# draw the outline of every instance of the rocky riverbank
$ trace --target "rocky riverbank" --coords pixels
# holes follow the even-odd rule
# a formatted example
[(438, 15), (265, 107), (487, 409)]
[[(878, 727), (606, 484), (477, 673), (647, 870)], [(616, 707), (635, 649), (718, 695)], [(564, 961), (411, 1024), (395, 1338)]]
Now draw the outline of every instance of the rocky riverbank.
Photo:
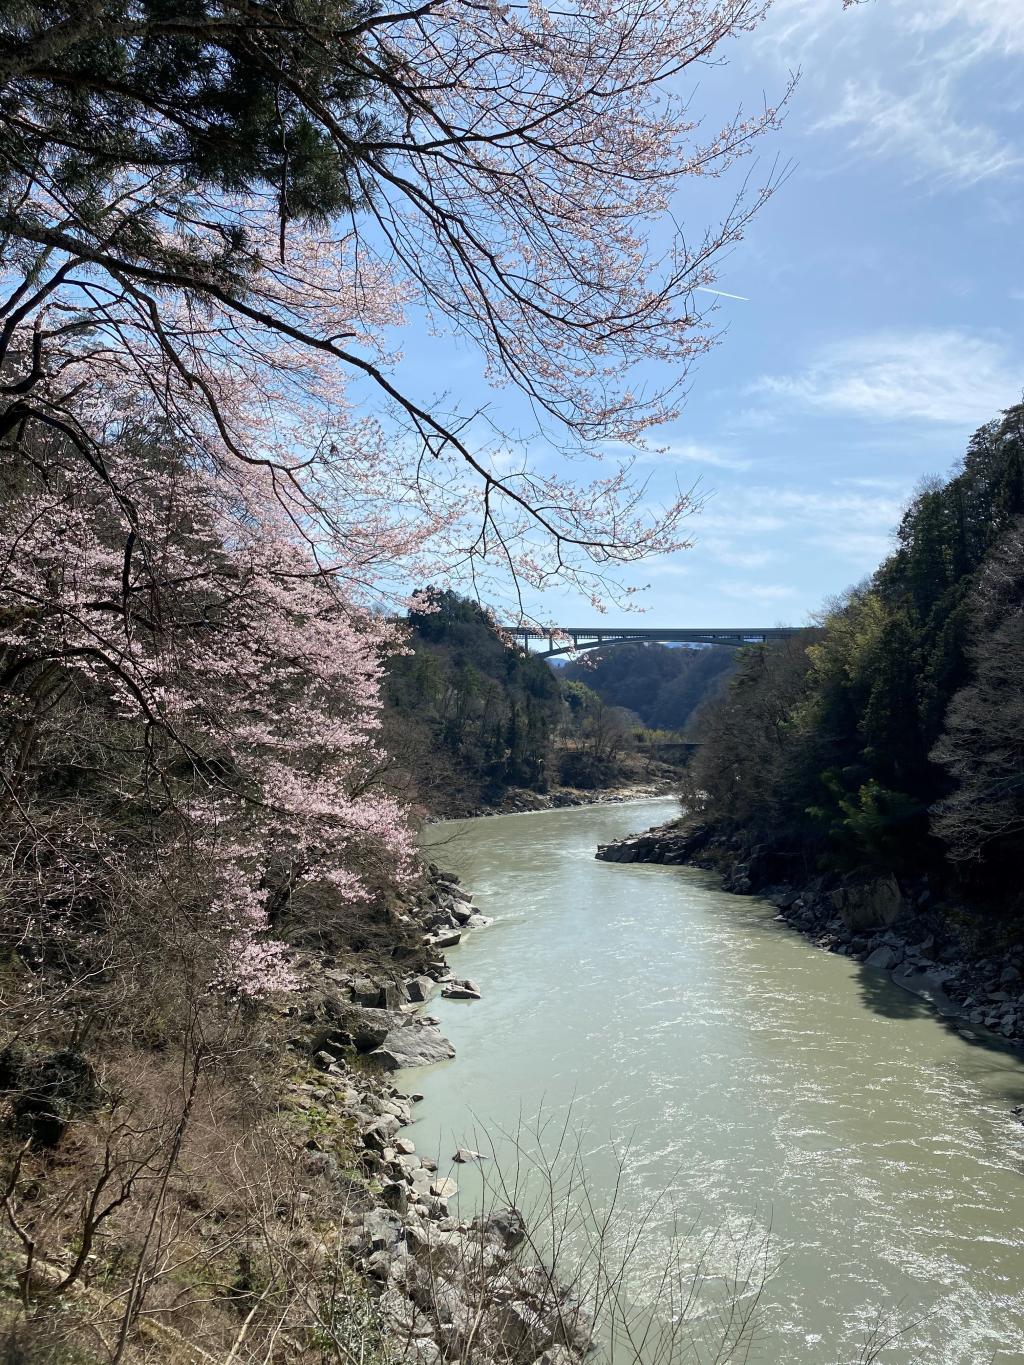
[[(496, 804), (482, 806), (461, 812), (457, 818), (474, 818), (506, 814), (532, 813), (551, 810), (623, 803), (675, 795), (678, 784), (678, 774), (660, 780), (596, 790), (560, 787), (542, 793), (523, 788), (509, 789)], [(436, 816), (438, 820), (453, 818), (450, 814)]]
[(403, 1094), (391, 1081), (394, 1070), (450, 1060), (455, 1050), (423, 1007), (436, 992), (463, 999), (480, 998), (476, 984), (454, 977), (442, 953), (468, 931), (488, 925), (456, 878), (430, 863), (421, 887), (396, 916), (406, 931), (394, 965), (369, 971), (339, 966), (328, 954), (298, 953), (294, 963), (306, 984), (299, 1005), (292, 1007), (297, 1074), (290, 1084), (285, 1105), (308, 1133), (303, 1159), (324, 1208), (333, 1210), (330, 1241), (366, 1285), (387, 1340), (399, 1358), (430, 1365), (449, 1360), (516, 1365), (577, 1365), (591, 1346), (591, 1323), (572, 1291), (556, 1282), (532, 1252), (530, 1231), (517, 1208), (494, 1206), (462, 1220), (452, 1210), (458, 1168), (481, 1154), (460, 1150), (439, 1164), (436, 1156), (419, 1152), (408, 1134), (420, 1096)]
[(1024, 1045), (1024, 948), (1011, 947), (995, 956), (980, 952), (955, 926), (955, 917), (937, 903), (927, 877), (899, 881), (895, 876), (821, 875), (795, 881), (782, 879), (776, 859), (764, 848), (743, 849), (705, 827), (681, 819), (597, 848), (596, 858), (611, 862), (640, 862), (697, 866), (719, 873), (723, 889), (736, 894), (761, 896), (777, 907), (779, 920), (812, 939), (820, 947), (889, 974), (895, 984), (930, 1003), (944, 1017), (957, 1017), (1019, 1045)]

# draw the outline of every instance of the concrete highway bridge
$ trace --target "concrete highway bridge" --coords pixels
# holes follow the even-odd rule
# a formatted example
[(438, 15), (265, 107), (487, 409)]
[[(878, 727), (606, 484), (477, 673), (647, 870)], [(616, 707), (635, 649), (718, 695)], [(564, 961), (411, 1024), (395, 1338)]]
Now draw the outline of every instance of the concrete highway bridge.
[(583, 651), (628, 641), (737, 646), (787, 639), (797, 633), (800, 627), (740, 628), (710, 627), (698, 628), (609, 627), (560, 627), (549, 629), (531, 626), (501, 626), (503, 631), (526, 649), (539, 641), (547, 647), (534, 651), (543, 658), (566, 653)]

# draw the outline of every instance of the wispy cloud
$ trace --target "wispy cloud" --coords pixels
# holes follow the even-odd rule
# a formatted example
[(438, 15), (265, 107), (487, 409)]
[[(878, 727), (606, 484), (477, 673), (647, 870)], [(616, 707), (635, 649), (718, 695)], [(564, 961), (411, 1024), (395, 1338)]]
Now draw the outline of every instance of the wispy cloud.
[[(728, 517), (721, 514), (702, 515), (693, 556), (697, 560), (705, 548), (721, 562), (740, 568), (759, 568), (779, 554), (792, 561), (821, 551), (850, 561), (856, 574), (873, 568), (891, 547), (892, 531), (900, 519), (909, 487), (905, 481), (899, 488), (878, 492), (837, 487), (821, 491), (798, 488), (755, 486), (732, 490)], [(713, 531), (707, 542), (700, 535), (703, 528)], [(749, 537), (756, 535), (762, 543), (752, 547)]]
[(784, 584), (728, 580), (718, 585), (720, 591), (727, 596), (745, 600), (753, 600), (759, 602), (783, 602), (797, 598), (800, 594), (797, 588)]
[(698, 543), (700, 549), (708, 552), (725, 565), (739, 569), (751, 569), (762, 568), (777, 557), (768, 549), (744, 549), (721, 537), (711, 537), (705, 540), (701, 539)]
[(692, 440), (680, 440), (667, 443), (654, 449), (637, 452), (637, 463), (646, 465), (689, 464), (734, 471), (744, 471), (751, 468), (752, 461), (733, 452)]
[(921, 420), (965, 426), (988, 419), (1001, 408), (1020, 400), (1023, 372), (1000, 343), (952, 329), (905, 334), (885, 333), (864, 336), (828, 346), (818, 358), (797, 375), (763, 377), (754, 386), (756, 391), (803, 406), (883, 421)]
[(693, 567), (691, 563), (683, 562), (679, 557), (668, 559), (656, 559), (645, 561), (642, 567), (642, 572), (649, 577), (655, 578), (668, 577), (682, 577), (691, 574)]
[(986, 55), (1012, 57), (1024, 53), (1024, 0), (890, 0), (844, 14), (840, 5), (828, 0), (775, 0), (772, 18), (759, 35), (761, 40), (783, 50), (803, 49), (842, 33), (845, 49), (877, 31), (876, 24), (885, 23), (895, 33), (913, 36), (950, 29), (964, 58), (978, 59)]
[[(896, 0), (860, 5), (844, 13), (837, 0), (778, 0), (757, 41), (773, 50), (779, 63), (803, 68), (805, 98), (823, 110), (815, 129), (839, 133), (855, 156), (897, 162), (902, 172), (937, 189), (969, 187), (1014, 172), (1024, 161), (1020, 136), (1007, 126), (1007, 106), (1017, 87), (1017, 72), (1006, 58), (1016, 60), (1024, 51), (1024, 0)], [(850, 73), (871, 72), (867, 79)]]
[(846, 81), (837, 107), (817, 122), (817, 130), (846, 130), (850, 147), (856, 154), (913, 165), (919, 177), (926, 177), (933, 187), (949, 186), (968, 187), (982, 181), (1005, 176), (1024, 164), (1022, 150), (985, 125), (959, 119), (949, 84), (941, 80), (919, 85), (912, 94), (898, 94), (875, 82)]
[(1024, 0), (929, 0), (926, 4), (919, 0), (899, 0), (895, 7), (896, 13), (911, 32), (929, 32), (955, 25), (972, 34), (975, 41), (968, 54), (975, 57), (991, 54), (1007, 57), (1024, 55)]
[(837, 486), (860, 488), (875, 491), (892, 493), (905, 491), (907, 481), (903, 478), (884, 476), (845, 476), (834, 481)]

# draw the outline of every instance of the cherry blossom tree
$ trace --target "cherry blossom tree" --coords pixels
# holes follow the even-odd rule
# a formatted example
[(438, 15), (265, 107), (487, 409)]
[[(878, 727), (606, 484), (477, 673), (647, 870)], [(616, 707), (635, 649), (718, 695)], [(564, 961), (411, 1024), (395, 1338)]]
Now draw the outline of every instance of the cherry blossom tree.
[[(201, 2), (186, 6), (96, 0), (12, 11), (5, 76), (7, 202), (0, 223), (23, 276), (4, 316), (15, 328), (56, 297), (76, 297), (87, 281), (94, 302), (135, 340), (141, 327), (191, 377), (200, 369), (196, 346), (247, 357), (252, 370), (290, 378), (311, 404), (310, 369), (359, 377), (410, 437), (406, 453), (425, 499), (456, 486), (462, 504), (472, 489), (459, 567), (495, 557), (533, 582), (597, 571), (677, 544), (686, 497), (651, 517), (620, 469), (581, 486), (528, 468), (504, 475), (485, 449), (474, 448), (458, 415), (444, 417), (398, 386), (391, 357), (367, 334), (414, 304), (443, 332), (469, 336), (481, 349), (491, 381), (520, 388), (553, 438), (594, 452), (609, 440), (631, 443), (672, 414), (691, 361), (714, 340), (695, 303), (695, 291), (712, 283), (715, 256), (737, 240), (772, 184), (740, 195), (720, 222), (689, 237), (673, 218), (682, 186), (722, 176), (778, 118), (774, 107), (705, 132), (691, 110), (684, 81), (765, 12), (754, 0), (589, 0), (566, 7), (439, 0), (392, 11), (324, 0), (276, 5)], [(265, 449), (231, 431), (234, 458), (268, 458)], [(332, 445), (319, 441), (315, 462), (329, 466)], [(301, 419), (306, 432), (320, 420), (314, 409)], [(659, 390), (653, 370), (672, 376)]]
[(401, 643), (388, 619), (416, 582), (504, 576), (540, 588), (559, 577), (599, 598), (614, 587), (614, 567), (683, 544), (684, 494), (652, 516), (626, 462), (581, 481), (522, 462), (508, 467), (471, 437), (470, 414), (444, 414), (399, 383), (395, 339), (412, 310), (479, 348), (490, 383), (517, 387), (555, 448), (601, 460), (609, 443), (635, 443), (672, 415), (690, 364), (714, 339), (694, 300), (773, 186), (745, 189), (713, 228), (688, 236), (676, 222), (682, 188), (724, 175), (778, 119), (775, 107), (702, 131), (683, 82), (765, 12), (754, 0), (576, 0), (569, 8), (434, 0), (398, 11), (335, 0), (46, 1), (3, 7), (0, 67), (0, 418), (5, 516), (0, 533), (0, 687), (12, 905), (34, 879), (59, 915), (116, 862), (101, 825), (66, 797), (66, 744), (59, 783), (40, 784), (40, 740), (82, 706), (101, 710), (107, 730), (70, 764), (101, 774), (103, 791), (159, 812), (169, 844), (186, 843), (205, 888), (200, 916), (217, 943), (215, 979), (253, 993), (284, 982), (281, 954), (269, 937), (275, 902), (304, 880), (328, 881), (346, 898), (364, 894), (357, 867), (375, 849), (401, 870), (409, 856), (401, 810), (375, 787), (381, 658)]

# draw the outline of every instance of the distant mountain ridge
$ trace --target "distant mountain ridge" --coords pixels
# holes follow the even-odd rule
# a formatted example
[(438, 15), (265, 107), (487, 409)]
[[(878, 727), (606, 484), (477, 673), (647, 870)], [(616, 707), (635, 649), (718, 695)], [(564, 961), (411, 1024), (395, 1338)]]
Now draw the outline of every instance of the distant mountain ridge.
[(622, 707), (636, 714), (645, 725), (653, 729), (685, 730), (703, 703), (718, 692), (735, 667), (736, 651), (725, 647), (683, 647), (641, 642), (627, 642), (592, 651), (582, 659), (565, 664), (558, 675), (565, 679), (582, 682), (611, 706)]

